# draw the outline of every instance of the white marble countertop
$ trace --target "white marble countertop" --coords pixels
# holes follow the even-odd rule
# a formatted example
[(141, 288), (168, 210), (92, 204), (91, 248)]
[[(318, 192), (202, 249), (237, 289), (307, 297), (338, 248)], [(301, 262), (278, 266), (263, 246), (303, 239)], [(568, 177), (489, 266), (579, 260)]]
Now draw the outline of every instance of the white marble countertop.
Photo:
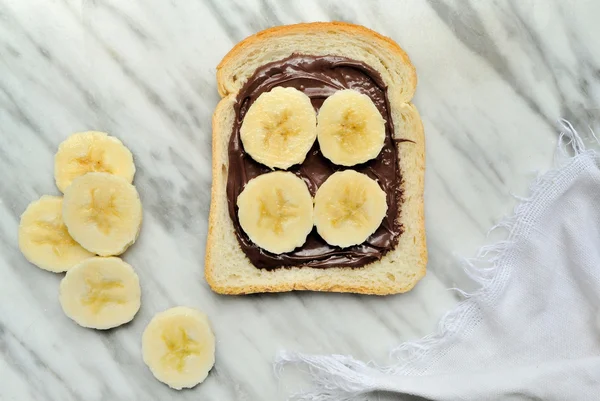
[[(600, 49), (598, 21), (600, 3), (594, 0), (466, 1), (342, 1), (94, 0), (0, 0), (0, 315), (0, 400), (87, 401), (111, 400), (282, 400), (288, 390), (274, 379), (271, 362), (280, 348), (308, 352), (341, 353), (385, 363), (390, 346), (431, 333), (439, 317), (459, 300), (450, 287), (469, 287), (454, 253), (471, 256), (486, 242), (486, 231), (515, 204), (510, 193), (523, 194), (536, 169), (549, 167), (557, 138), (556, 119), (566, 117), (583, 130), (600, 117)], [(218, 101), (214, 67), (235, 43), (258, 30), (275, 25), (318, 20), (342, 20), (363, 24), (393, 38), (408, 52), (420, 76), (415, 102), (423, 116), (427, 141), (426, 212), (430, 258), (427, 275), (410, 294), (382, 298), (351, 295), (307, 293), (229, 297), (212, 294), (202, 275), (210, 188), (211, 113)], [(141, 237), (123, 257), (137, 269), (142, 285), (142, 308), (132, 323), (105, 333), (81, 328), (64, 315), (56, 298), (61, 275), (45, 272), (27, 263), (16, 246), (19, 217), (28, 203), (44, 194), (59, 194), (53, 182), (53, 156), (58, 144), (70, 133), (92, 129), (106, 131), (122, 139), (133, 152), (138, 170), (135, 178), (145, 210)], [(143, 363), (140, 349), (141, 333), (154, 313), (176, 305), (196, 306), (209, 314), (218, 340), (216, 365), (205, 383), (191, 390), (177, 392), (156, 381)]]

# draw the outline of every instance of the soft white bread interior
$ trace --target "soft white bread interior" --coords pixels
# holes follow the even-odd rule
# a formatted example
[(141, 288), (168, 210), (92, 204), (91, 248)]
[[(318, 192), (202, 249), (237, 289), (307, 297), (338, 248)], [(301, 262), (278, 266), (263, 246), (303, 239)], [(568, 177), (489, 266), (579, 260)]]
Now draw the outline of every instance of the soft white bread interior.
[[(408, 57), (396, 43), (362, 26), (335, 22), (301, 24), (272, 28), (252, 36), (239, 43), (227, 54), (217, 68), (218, 91), (223, 98), (218, 105), (213, 116), (213, 177), (205, 267), (206, 280), (215, 292), (226, 294), (244, 294), (260, 292), (280, 292), (296, 290), (347, 292), (384, 295), (409, 291), (425, 273), (427, 260), (423, 204), (425, 149), (423, 127), (418, 111), (410, 102), (416, 88), (416, 73)], [(400, 169), (402, 177), (403, 198), (399, 218), (404, 230), (396, 247), (379, 260), (360, 268), (324, 268), (296, 267), (267, 270), (254, 267), (238, 244), (234, 227), (229, 215), (226, 191), (228, 168), (228, 146), (235, 118), (234, 105), (239, 90), (258, 67), (287, 57), (294, 53), (312, 55), (337, 55), (364, 62), (379, 72), (387, 87), (396, 138), (405, 140), (398, 143)]]

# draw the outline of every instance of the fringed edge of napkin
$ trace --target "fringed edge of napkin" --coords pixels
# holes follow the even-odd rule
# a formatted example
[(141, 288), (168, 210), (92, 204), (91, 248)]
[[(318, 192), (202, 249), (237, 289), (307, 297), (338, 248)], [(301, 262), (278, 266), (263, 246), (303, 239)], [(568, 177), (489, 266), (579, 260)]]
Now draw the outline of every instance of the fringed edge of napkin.
[[(440, 319), (436, 332), (417, 341), (404, 343), (392, 350), (390, 355), (398, 361), (394, 366), (381, 367), (372, 362), (366, 363), (345, 355), (315, 355), (284, 351), (278, 353), (273, 367), (278, 378), (285, 366), (291, 363), (305, 369), (314, 384), (312, 389), (296, 393), (290, 396), (289, 400), (308, 401), (352, 401), (367, 400), (366, 395), (373, 391), (385, 389), (385, 379), (392, 375), (418, 375), (424, 373), (425, 367), (416, 368), (415, 363), (448, 343), (456, 333), (462, 330), (471, 330), (473, 327), (465, 327), (465, 322), (479, 312), (477, 304), (482, 303), (493, 303), (502, 292), (511, 273), (513, 252), (516, 241), (527, 233), (541, 211), (531, 207), (532, 202), (553, 187), (555, 180), (568, 169), (563, 169), (567, 164), (575, 162), (586, 151), (584, 142), (568, 120), (562, 119), (558, 122), (562, 129), (558, 142), (554, 168), (547, 172), (538, 176), (530, 186), (528, 198), (516, 197), (520, 202), (515, 208), (512, 216), (504, 219), (490, 230), (491, 232), (502, 227), (508, 231), (507, 239), (482, 247), (475, 258), (463, 258), (463, 268), (467, 275), (480, 286), (477, 290), (470, 293), (457, 289), (465, 299)], [(592, 136), (600, 142), (591, 129)]]

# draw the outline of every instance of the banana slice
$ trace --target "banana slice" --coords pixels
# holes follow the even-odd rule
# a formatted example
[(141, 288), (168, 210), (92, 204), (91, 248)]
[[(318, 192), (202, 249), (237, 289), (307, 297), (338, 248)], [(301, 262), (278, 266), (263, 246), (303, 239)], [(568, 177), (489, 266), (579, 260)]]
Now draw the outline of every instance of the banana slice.
[(386, 195), (377, 182), (365, 175), (352, 170), (333, 173), (319, 188), (315, 196), (314, 221), (318, 232), (328, 244), (344, 248), (364, 242), (379, 226), (387, 211)]
[(82, 261), (95, 255), (82, 247), (70, 236), (62, 218), (62, 197), (44, 195), (39, 200), (32, 202), (21, 216), (18, 235), (19, 241), (19, 247), (26, 259), (40, 268), (53, 272), (64, 272)]
[(55, 156), (55, 179), (57, 187), (64, 193), (66, 189), (76, 177), (83, 175), (89, 172), (104, 172), (120, 176), (130, 183), (134, 180), (135, 169), (132, 154), (122, 143), (119, 139), (102, 132), (89, 131), (72, 135), (60, 144), (58, 151)]
[(65, 192), (63, 204), (63, 218), (71, 236), (87, 250), (102, 256), (120, 255), (137, 240), (142, 220), (142, 208), (138, 193), (135, 187), (120, 177), (106, 173), (89, 173), (75, 179)]
[(340, 90), (325, 100), (319, 112), (317, 130), (318, 140), (322, 154), (337, 165), (352, 166), (376, 158), (383, 146), (385, 138), (385, 121), (372, 101), (368, 96), (353, 90)]
[(286, 169), (293, 165), (304, 161), (316, 138), (316, 114), (308, 96), (293, 88), (274, 87), (271, 91), (261, 94), (248, 110), (245, 116), (240, 129), (240, 135), (245, 151), (255, 160), (271, 168)]
[(215, 339), (206, 315), (197, 310), (187, 307), (175, 307), (162, 312), (155, 315), (144, 331), (142, 339), (142, 352), (144, 361), (158, 380), (175, 389), (190, 388), (204, 381), (215, 362)]
[(257, 177), (249, 181), (238, 197), (237, 202), (240, 225), (252, 241), (260, 247), (270, 252), (277, 254), (291, 251), (296, 248), (303, 245), (313, 226), (313, 201), (305, 182), (290, 172), (271, 172)]
[(69, 270), (61, 282), (59, 299), (63, 310), (67, 316), (83, 327), (99, 329), (109, 329), (131, 321), (140, 307), (141, 291), (138, 276), (130, 265), (116, 257), (105, 258), (95, 257), (86, 260)]

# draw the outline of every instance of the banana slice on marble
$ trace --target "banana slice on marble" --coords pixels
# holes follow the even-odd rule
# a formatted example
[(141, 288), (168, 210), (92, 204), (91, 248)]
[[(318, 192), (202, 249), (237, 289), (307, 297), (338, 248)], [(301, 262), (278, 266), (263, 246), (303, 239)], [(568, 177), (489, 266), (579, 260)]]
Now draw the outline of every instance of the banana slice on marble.
[(138, 193), (135, 187), (120, 177), (106, 173), (88, 173), (75, 179), (65, 192), (63, 203), (63, 218), (70, 235), (84, 248), (101, 256), (119, 255), (135, 242), (139, 233), (142, 220), (142, 207)]
[(352, 170), (333, 173), (318, 189), (314, 201), (314, 222), (319, 234), (328, 244), (344, 248), (364, 242), (367, 238), (377, 230), (387, 212), (386, 195), (377, 182), (365, 175)]
[(255, 102), (251, 105), (244, 118), (240, 130), (240, 135), (245, 151), (255, 160), (271, 168), (287, 169), (293, 165), (304, 161), (316, 138), (316, 113), (307, 95), (293, 88), (274, 87), (271, 91), (261, 94)]
[(385, 121), (372, 101), (368, 96), (353, 90), (339, 90), (325, 100), (318, 114), (317, 137), (322, 154), (336, 165), (351, 166), (366, 162), (377, 157), (383, 147), (385, 138)]
[(70, 236), (62, 218), (62, 208), (63, 198), (45, 195), (30, 204), (21, 217), (18, 234), (19, 247), (26, 259), (40, 268), (53, 272), (64, 272), (82, 261), (95, 255), (82, 247)]
[(55, 166), (54, 170), (56, 185), (63, 193), (75, 178), (90, 172), (103, 172), (113, 174), (121, 177), (129, 183), (132, 182), (136, 170), (130, 150), (122, 144), (120, 140), (102, 132), (90, 131), (74, 134), (61, 143), (55, 157)]
[(251, 240), (260, 247), (270, 252), (277, 254), (291, 251), (296, 248), (303, 245), (313, 226), (313, 201), (309, 191), (304, 181), (292, 173), (279, 171), (261, 175), (249, 181), (237, 199), (238, 215), (241, 227)]
[(131, 321), (140, 307), (141, 291), (138, 276), (130, 265), (116, 257), (105, 258), (95, 257), (86, 260), (69, 270), (61, 282), (59, 300), (65, 314), (81, 326), (96, 329), (109, 329)]
[(215, 362), (215, 339), (207, 317), (200, 311), (187, 307), (174, 307), (155, 315), (144, 331), (142, 339), (142, 352), (144, 361), (156, 378), (170, 387), (175, 389), (190, 388), (204, 381)]

